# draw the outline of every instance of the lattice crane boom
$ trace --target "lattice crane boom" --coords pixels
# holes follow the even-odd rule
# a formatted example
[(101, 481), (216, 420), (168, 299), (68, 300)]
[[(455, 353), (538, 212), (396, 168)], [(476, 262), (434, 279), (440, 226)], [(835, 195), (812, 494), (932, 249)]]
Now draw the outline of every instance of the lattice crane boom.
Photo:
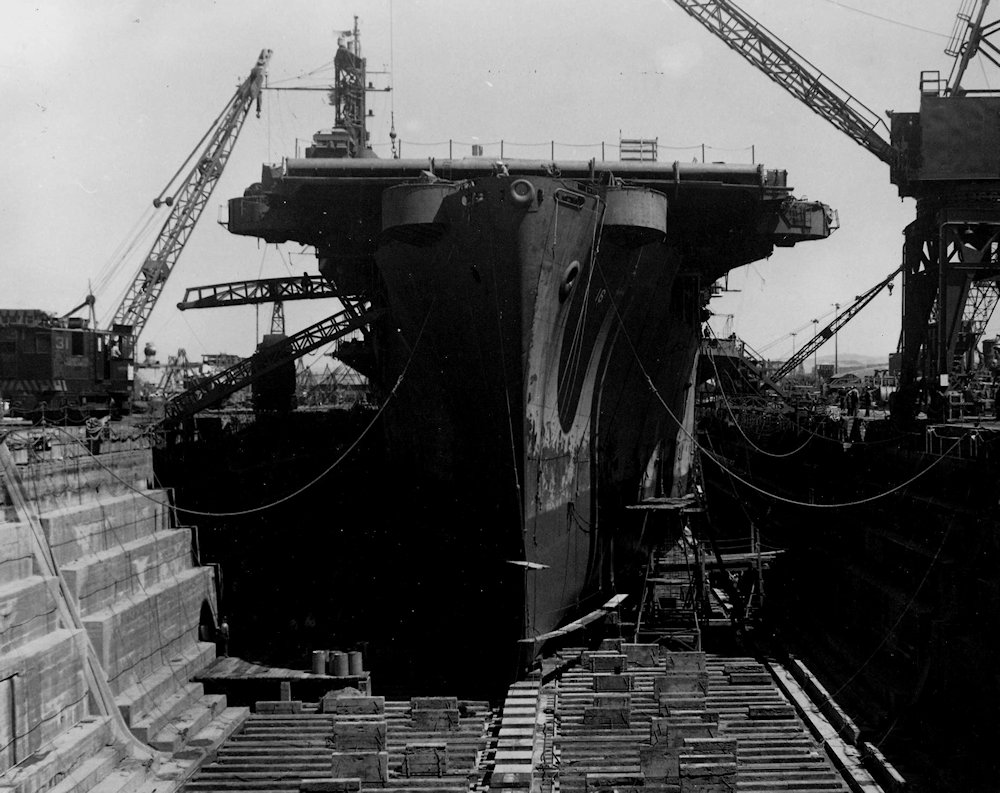
[(686, 12), (769, 78), (884, 162), (893, 165), (895, 157), (893, 147), (883, 135), (890, 133), (883, 119), (732, 2), (728, 0), (673, 0)]
[(195, 385), (169, 401), (165, 406), (163, 424), (174, 424), (207, 408), (282, 366), (325, 344), (329, 343), (364, 327), (384, 314), (383, 310), (375, 309), (360, 315), (346, 309), (300, 331), (272, 346), (261, 349), (251, 357), (243, 360), (208, 379)]
[[(982, 23), (990, 0), (971, 0), (971, 3), (963, 3), (964, 13), (960, 10), (956, 17), (956, 24), (945, 53), (955, 58), (949, 78), (947, 90), (948, 94), (953, 96), (962, 95), (961, 83), (970, 61), (980, 50), (980, 45), (986, 45), (996, 53), (996, 47), (986, 40), (984, 33), (988, 33)], [(996, 64), (996, 59), (987, 53), (983, 53)], [(995, 23), (989, 28), (996, 29)]]
[(341, 297), (341, 293), (334, 284), (323, 278), (306, 274), (298, 277), (294, 276), (244, 281), (187, 288), (184, 300), (178, 303), (177, 307), (181, 310), (243, 305), (253, 305), (269, 302), (310, 299), (334, 298)]
[(155, 207), (163, 203), (170, 207), (170, 212), (154, 243), (113, 316), (112, 330), (131, 337), (133, 347), (141, 334), (167, 280), (220, 178), (251, 107), (256, 101), (258, 118), (260, 114), (260, 97), (266, 70), (272, 51), (266, 48), (261, 53), (249, 76), (242, 82), (202, 140), (207, 142), (174, 194), (162, 201), (158, 197), (154, 202)]
[(799, 365), (815, 352), (852, 319), (885, 288), (889, 285), (902, 270), (900, 266), (879, 283), (874, 286), (863, 294), (857, 297), (854, 303), (836, 316), (832, 322), (823, 329), (791, 356), (774, 374), (771, 379), (775, 384), (796, 369)]

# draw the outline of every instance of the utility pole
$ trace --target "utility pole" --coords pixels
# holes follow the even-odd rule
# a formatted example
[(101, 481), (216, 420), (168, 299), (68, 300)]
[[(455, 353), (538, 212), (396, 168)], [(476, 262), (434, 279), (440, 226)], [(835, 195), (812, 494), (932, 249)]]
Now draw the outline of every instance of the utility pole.
[(797, 334), (797, 332), (792, 332), (790, 334), (792, 342), (792, 357), (796, 356), (795, 355), (796, 350), (795, 345), (795, 338)]
[[(818, 347), (814, 352), (814, 376), (817, 381), (819, 381), (818, 368)], [(818, 332), (817, 328), (818, 324), (818, 319), (814, 319), (811, 321), (814, 327), (813, 334), (814, 339)]]
[[(839, 365), (838, 342), (838, 333), (836, 330), (834, 334), (835, 350), (835, 364), (834, 375), (839, 374)], [(838, 302), (834, 304), (835, 310), (835, 322), (839, 317), (839, 310), (841, 306)]]

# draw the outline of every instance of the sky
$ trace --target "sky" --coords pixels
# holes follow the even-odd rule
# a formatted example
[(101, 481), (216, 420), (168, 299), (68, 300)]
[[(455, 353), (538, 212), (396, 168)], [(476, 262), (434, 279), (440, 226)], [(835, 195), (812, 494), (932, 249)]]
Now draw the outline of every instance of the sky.
[[(506, 155), (546, 157), (554, 140), (557, 158), (588, 159), (624, 137), (658, 137), (661, 161), (699, 159), (703, 143), (708, 161), (750, 162), (787, 170), (797, 196), (825, 202), (838, 210), (842, 227), (828, 239), (776, 251), (772, 257), (732, 272), (728, 292), (711, 304), (716, 332), (736, 332), (769, 358), (785, 358), (812, 335), (812, 319), (832, 321), (834, 302), (847, 305), (900, 264), (903, 227), (914, 218), (914, 201), (899, 198), (883, 163), (773, 84), (668, 0), (327, 0), (218, 0), (103, 0), (99, 2), (5, 0), (0, 11), (0, 96), (5, 111), (0, 133), (5, 189), (0, 190), (0, 307), (39, 308), (61, 314), (80, 303), (94, 284), (99, 318), (109, 316), (154, 240), (148, 235), (112, 270), (145, 212), (253, 65), (262, 47), (272, 48), (269, 86), (318, 86), (331, 79), (337, 32), (350, 28), (357, 13), (371, 82), (394, 90), (370, 94), (371, 135), (377, 154), (389, 157), (388, 134), (393, 118), (404, 157), (447, 156), (450, 139), (456, 156), (468, 154), (471, 144), (504, 141)], [(273, 246), (229, 234), (217, 221), (225, 201), (259, 179), (263, 162), (278, 162), (334, 118), (321, 92), (265, 92), (263, 118), (249, 117), (235, 151), (144, 332), (162, 358), (183, 346), (191, 358), (218, 351), (247, 355), (270, 324), (270, 306), (177, 312), (185, 287), (316, 270), (314, 257), (296, 245)], [(740, 6), (876, 112), (918, 110), (920, 70), (948, 71), (952, 60), (944, 52), (960, 0), (742, 0)], [(901, 289), (880, 296), (839, 333), (840, 355), (887, 356), (898, 340)], [(286, 329), (291, 333), (334, 312), (328, 301), (286, 303)], [(1000, 82), (1000, 76), (983, 71), (970, 77)], [(167, 219), (162, 208), (153, 232)]]

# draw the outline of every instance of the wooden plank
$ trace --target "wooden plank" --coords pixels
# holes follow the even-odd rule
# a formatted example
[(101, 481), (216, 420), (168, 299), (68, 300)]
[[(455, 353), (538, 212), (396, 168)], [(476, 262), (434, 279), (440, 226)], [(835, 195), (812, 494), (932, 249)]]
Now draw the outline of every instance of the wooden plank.
[(572, 633), (605, 616), (620, 605), (629, 596), (626, 594), (617, 594), (600, 608), (593, 611), (581, 618), (572, 622), (561, 628), (534, 637), (520, 638), (518, 643), (535, 644)]

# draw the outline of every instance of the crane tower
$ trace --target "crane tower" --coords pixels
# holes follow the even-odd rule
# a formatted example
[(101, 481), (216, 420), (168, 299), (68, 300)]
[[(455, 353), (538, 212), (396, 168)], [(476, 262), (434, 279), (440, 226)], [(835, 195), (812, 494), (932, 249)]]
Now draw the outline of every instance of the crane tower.
[(991, 40), (1000, 28), (1000, 21), (986, 22), (989, 0), (966, 0), (945, 52), (955, 58), (948, 78), (935, 71), (924, 71), (920, 78), (920, 103), (917, 112), (887, 112), (887, 122), (729, 0), (674, 0), (685, 11), (765, 75), (891, 167), (889, 176), (901, 196), (916, 199), (916, 218), (905, 228), (902, 261), (903, 313), (900, 343), (902, 384), (912, 386), (920, 377), (935, 382), (971, 364), (971, 356), (1000, 295), (996, 281), (1000, 275), (1000, 90), (966, 88), (962, 82), (969, 64), (977, 55), (1000, 67), (1000, 51)]

